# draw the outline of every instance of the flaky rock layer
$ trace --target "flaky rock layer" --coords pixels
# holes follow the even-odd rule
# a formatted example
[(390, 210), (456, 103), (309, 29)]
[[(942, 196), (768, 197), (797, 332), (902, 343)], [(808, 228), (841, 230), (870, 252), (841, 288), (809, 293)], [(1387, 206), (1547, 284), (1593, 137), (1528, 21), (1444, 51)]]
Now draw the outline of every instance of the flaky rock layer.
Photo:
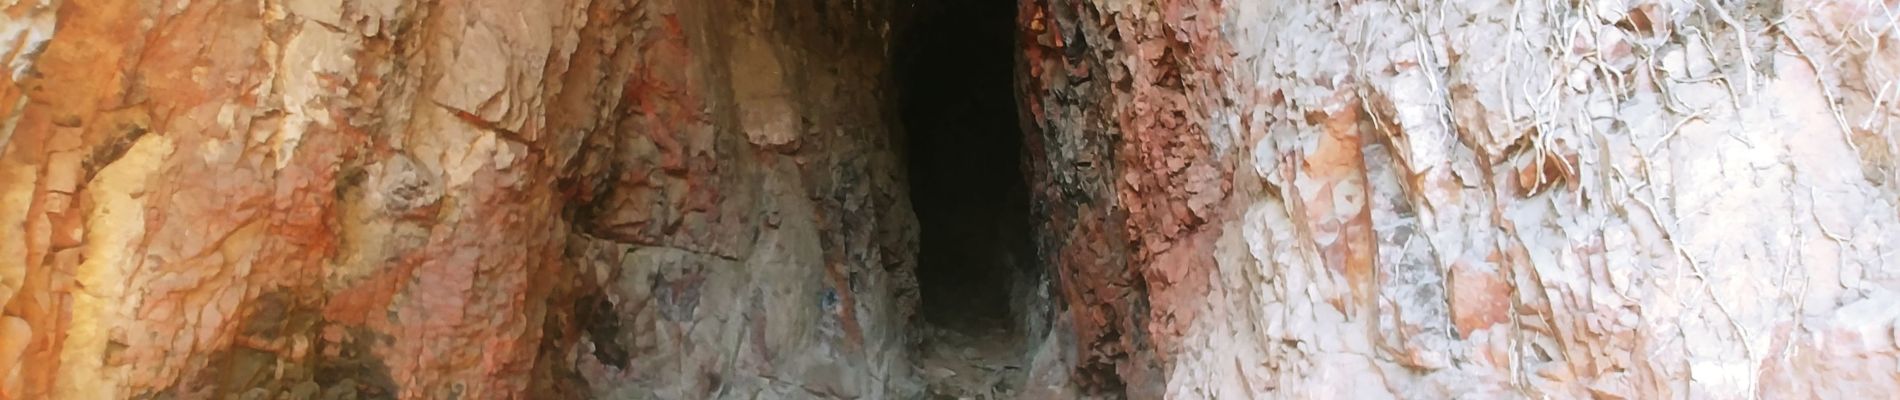
[[(921, 394), (913, 360), (919, 238), (892, 70), (911, 23), (955, 1), (447, 0), (11, 0), (0, 4), (0, 398), (3, 399), (228, 398), (905, 398)], [(1876, 398), (1900, 391), (1899, 151), (1900, 5), (1881, 0), (1682, 0), (1371, 2), (1288, 0), (1003, 0), (1014, 5), (1014, 78), (1035, 247), (1036, 281), (1007, 289), (1028, 336), (1026, 397), (1086, 394), (1136, 398)]]

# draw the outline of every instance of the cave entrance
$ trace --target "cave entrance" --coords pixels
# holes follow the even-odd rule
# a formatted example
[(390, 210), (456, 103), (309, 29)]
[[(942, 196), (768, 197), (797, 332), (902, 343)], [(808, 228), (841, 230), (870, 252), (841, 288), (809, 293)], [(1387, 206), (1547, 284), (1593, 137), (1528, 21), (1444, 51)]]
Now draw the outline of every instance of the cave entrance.
[[(1031, 234), (1030, 197), (1023, 171), (1023, 138), (1013, 86), (1015, 66), (1015, 3), (1010, 0), (919, 1), (895, 52), (895, 75), (909, 171), (910, 198), (921, 229), (917, 273), (921, 294), (921, 323), (917, 323), (920, 364), (927, 378), (940, 379), (953, 372), (960, 376), (1019, 367), (1026, 321), (1045, 308), (1046, 296), (1036, 296), (1042, 277)], [(959, 371), (932, 358), (949, 351), (948, 358), (980, 364), (985, 370)], [(955, 395), (933, 383), (933, 393)]]
[(1011, 328), (1011, 292), (1023, 276), (1036, 272), (1030, 231), (1028, 190), (1021, 168), (1023, 143), (1012, 85), (1014, 69), (1014, 7), (1011, 1), (946, 1), (922, 3), (900, 51), (897, 76), (907, 148), (911, 199), (921, 230), (918, 274), (922, 299), (922, 316), (931, 324), (954, 329)]

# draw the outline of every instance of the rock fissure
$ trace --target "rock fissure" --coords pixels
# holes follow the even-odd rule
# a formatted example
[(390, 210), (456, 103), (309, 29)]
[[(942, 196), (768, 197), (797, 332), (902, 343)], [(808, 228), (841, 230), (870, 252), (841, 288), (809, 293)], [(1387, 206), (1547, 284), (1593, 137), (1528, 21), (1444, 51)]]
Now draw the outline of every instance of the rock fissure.
[(0, 399), (312, 399), (1083, 398), (1874, 398), (1900, 391), (1900, 267), (1886, 257), (1900, 246), (1899, 140), (1900, 45), (1889, 2), (1788, 0), (1452, 1), (1433, 3), (1195, 0), (478, 0), (431, 2), (388, 0), (147, 1), (13, 0), (0, 9)]

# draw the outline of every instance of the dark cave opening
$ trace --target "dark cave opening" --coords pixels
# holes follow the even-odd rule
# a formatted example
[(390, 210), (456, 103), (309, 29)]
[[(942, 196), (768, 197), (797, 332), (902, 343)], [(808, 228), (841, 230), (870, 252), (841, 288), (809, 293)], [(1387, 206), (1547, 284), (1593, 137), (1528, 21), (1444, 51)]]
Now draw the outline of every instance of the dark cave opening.
[(1023, 141), (1013, 86), (1015, 67), (1015, 5), (1013, 1), (920, 1), (894, 55), (902, 125), (904, 129), (911, 199), (922, 232), (917, 274), (922, 298), (920, 314), (929, 325), (968, 332), (996, 330), (1017, 331), (1028, 306), (1027, 287), (1041, 278), (1031, 235), (1029, 192), (1022, 169)]

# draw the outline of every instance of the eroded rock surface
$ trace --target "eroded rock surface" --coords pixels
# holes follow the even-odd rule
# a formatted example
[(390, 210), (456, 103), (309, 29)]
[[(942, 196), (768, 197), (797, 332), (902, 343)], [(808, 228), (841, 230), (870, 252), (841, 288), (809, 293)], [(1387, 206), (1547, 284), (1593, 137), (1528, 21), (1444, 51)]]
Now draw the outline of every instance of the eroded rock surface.
[(892, 6), (844, 2), (554, 1), (47, 1), (7, 2), (4, 25), (9, 72), (0, 88), (8, 128), (0, 139), (1, 282), (0, 398), (542, 398), (824, 396), (883, 398), (912, 391), (900, 330), (914, 303), (914, 229), (884, 116), (885, 44)]
[(1557, 398), (1736, 398), (1881, 397), (1899, 383), (1890, 306), (1896, 289), (1893, 191), (1894, 86), (1900, 74), (1891, 4), (1876, 1), (1698, 2), (1685, 1), (1392, 3), (1026, 0), (1019, 18), (1027, 64), (1022, 90), (1039, 146), (1047, 260), (1060, 271), (1076, 325), (1081, 377), (1096, 387), (1123, 385), (1131, 397)]
[[(933, 1), (467, 0), (11, 0), (0, 5), (0, 399), (259, 398), (906, 398), (926, 392), (915, 368), (918, 244), (892, 72), (899, 36)], [(1035, 255), (1008, 292), (1014, 367), (1006, 392), (1032, 398), (1880, 398), (1900, 387), (1900, 210), (1900, 141), (1900, 6), (1882, 0), (1500, 2), (1364, 2), (1197, 0), (1014, 0), (1014, 84)]]

